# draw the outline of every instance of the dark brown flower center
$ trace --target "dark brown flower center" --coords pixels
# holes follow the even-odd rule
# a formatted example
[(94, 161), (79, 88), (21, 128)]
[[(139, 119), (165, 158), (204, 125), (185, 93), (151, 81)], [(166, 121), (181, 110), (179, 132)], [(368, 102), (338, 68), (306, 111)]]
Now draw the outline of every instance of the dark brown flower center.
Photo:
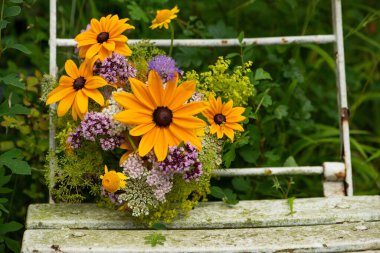
[(109, 33), (107, 32), (100, 32), (102, 33), (98, 34), (97, 39), (98, 43), (102, 43), (108, 40), (109, 38)]
[(220, 114), (217, 114), (214, 116), (214, 120), (216, 124), (220, 125), (224, 122), (226, 121), (226, 117), (224, 115)]
[(173, 115), (172, 111), (166, 107), (157, 107), (155, 111), (153, 113), (153, 120), (156, 124), (157, 126), (162, 127), (168, 127), (172, 121)]
[(84, 77), (79, 77), (75, 79), (73, 84), (73, 88), (77, 91), (81, 89), (85, 86), (86, 80)]

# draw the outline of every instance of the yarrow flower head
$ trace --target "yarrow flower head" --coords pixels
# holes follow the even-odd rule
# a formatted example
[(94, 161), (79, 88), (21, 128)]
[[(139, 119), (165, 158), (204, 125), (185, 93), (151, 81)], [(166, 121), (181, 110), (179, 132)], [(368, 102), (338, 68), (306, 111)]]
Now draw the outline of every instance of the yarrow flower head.
[(176, 62), (170, 57), (163, 55), (158, 55), (148, 62), (148, 66), (149, 70), (155, 70), (160, 76), (163, 81), (166, 82), (175, 78), (177, 73), (182, 76), (182, 71), (178, 68), (176, 66)]
[(126, 43), (129, 39), (125, 36), (121, 34), (128, 29), (134, 29), (134, 26), (127, 24), (128, 19), (121, 19), (116, 15), (107, 15), (109, 16), (103, 17), (99, 20), (93, 18), (90, 23), (90, 29), (86, 30), (75, 37), (75, 41), (78, 42), (77, 46), (80, 50), (79, 53), (80, 57), (88, 59), (92, 59), (94, 56), (102, 61), (109, 56), (114, 52), (118, 53), (125, 56), (130, 56), (132, 52)]
[(113, 193), (120, 189), (122, 189), (126, 187), (126, 181), (125, 181), (127, 178), (123, 173), (117, 172), (113, 170), (109, 171), (108, 170), (107, 166), (105, 165), (104, 171), (105, 169), (105, 174), (99, 177), (102, 179), (102, 185), (106, 191)]
[(130, 64), (129, 64), (127, 59), (123, 56), (117, 53), (113, 53), (111, 56), (106, 58), (103, 62), (99, 61), (99, 60), (95, 62), (94, 66), (93, 71), (95, 75), (99, 75), (105, 79), (109, 84), (114, 84), (121, 87), (126, 85), (129, 77), (136, 77), (137, 70)]
[(179, 11), (179, 10), (177, 6), (176, 6), (170, 10), (169, 9), (157, 10), (155, 19), (152, 21), (152, 25), (149, 27), (152, 29), (160, 28), (160, 29), (164, 26), (165, 30), (169, 28), (169, 24), (171, 21), (172, 20), (176, 18), (178, 16), (176, 15)]
[(213, 95), (209, 95), (209, 107), (202, 113), (207, 119), (211, 126), (210, 131), (211, 134), (217, 134), (217, 138), (222, 138), (225, 134), (233, 143), (234, 137), (234, 130), (240, 131), (244, 131), (243, 127), (238, 123), (246, 119), (242, 114), (246, 108), (240, 107), (233, 107), (233, 101), (231, 100), (226, 103), (222, 103), (220, 96), (216, 100)]
[(71, 107), (72, 109), (72, 116), (75, 121), (78, 117), (82, 119), (84, 114), (88, 111), (88, 98), (90, 98), (102, 106), (104, 105), (104, 98), (98, 88), (105, 86), (108, 83), (101, 77), (97, 76), (93, 76), (92, 67), (90, 61), (85, 61), (80, 65), (79, 69), (72, 60), (67, 60), (65, 64), (65, 70), (68, 75), (63, 75), (59, 80), (59, 86), (48, 94), (46, 104), (48, 105), (60, 101), (57, 110), (58, 117), (64, 116)]
[(81, 123), (80, 127), (82, 136), (84, 139), (94, 141), (96, 136), (103, 135), (108, 135), (110, 131), (113, 127), (113, 124), (111, 118), (103, 114), (95, 112), (90, 112), (85, 115), (84, 119)]

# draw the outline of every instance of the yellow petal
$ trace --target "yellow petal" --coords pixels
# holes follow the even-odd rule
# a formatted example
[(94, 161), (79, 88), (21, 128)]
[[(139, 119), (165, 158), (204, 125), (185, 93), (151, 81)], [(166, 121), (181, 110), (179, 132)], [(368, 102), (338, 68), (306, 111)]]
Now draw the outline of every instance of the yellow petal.
[(88, 77), (93, 75), (92, 72), (93, 65), (92, 64), (93, 61), (91, 59), (87, 59), (80, 65), (79, 70), (79, 75), (85, 78), (89, 78)]
[(113, 41), (105, 41), (107, 42), (103, 42), (102, 45), (102, 46), (108, 50), (109, 51), (114, 51), (115, 49), (115, 42)]
[[(64, 89), (62, 89), (61, 88), (59, 92), (56, 92), (49, 96), (46, 102), (47, 105), (51, 104), (58, 101), (71, 94), (75, 92), (75, 91), (72, 87), (68, 87)], [(58, 89), (59, 87), (55, 88)], [(54, 92), (54, 91), (55, 90), (51, 91)]]
[(87, 59), (91, 59), (93, 57), (97, 54), (98, 54), (99, 51), (101, 47), (101, 44), (97, 43), (98, 44), (94, 44), (87, 50), (86, 55), (86, 57)]
[(227, 114), (231, 113), (233, 105), (233, 101), (231, 100), (226, 103), (227, 104), (222, 105), (222, 114), (225, 115), (229, 115)]
[(96, 89), (104, 86), (108, 84), (107, 83), (106, 80), (99, 76), (91, 76), (86, 79), (85, 88), (88, 89)]
[(61, 100), (59, 104), (57, 109), (57, 113), (58, 117), (61, 117), (65, 115), (72, 105), (75, 98), (75, 94), (74, 93), (68, 96), (67, 96)]
[(220, 139), (223, 137), (223, 133), (222, 128), (219, 124), (219, 126), (217, 126), (216, 130), (217, 134), (217, 138)]
[(94, 31), (96, 33), (101, 33), (102, 31), (99, 21), (94, 18), (92, 18), (90, 22), (91, 26), (91, 27)]
[(232, 143), (234, 140), (234, 131), (232, 129), (225, 127), (224, 127), (223, 131), (226, 135), (231, 141)]
[(116, 52), (122, 55), (127, 56), (131, 56), (132, 54), (132, 52), (130, 48), (124, 43), (122, 43), (116, 42), (115, 51)]
[(216, 107), (216, 112), (219, 114), (223, 113), (222, 112), (222, 102), (220, 97), (218, 97), (215, 105)]
[(194, 81), (187, 81), (178, 86), (175, 93), (175, 94), (172, 99), (172, 101), (165, 101), (169, 106), (172, 110), (176, 110), (179, 107), (184, 104), (184, 102), (188, 100), (193, 94), (195, 90), (196, 82)]
[(141, 124), (137, 126), (130, 130), (130, 135), (135, 136), (140, 136), (145, 134), (150, 131), (156, 126), (154, 122), (146, 124)]
[(149, 108), (146, 107), (138, 100), (136, 98), (133, 94), (125, 92), (114, 92), (112, 95), (115, 100), (116, 101), (125, 108), (127, 109), (140, 108), (145, 108), (149, 111), (150, 111)]
[(127, 160), (129, 156), (132, 152), (133, 151), (129, 151), (125, 153), (124, 153), (120, 159), (119, 163), (120, 167), (124, 162), (125, 161)]
[(149, 72), (148, 81), (148, 89), (151, 95), (151, 96), (155, 102), (156, 106), (163, 106), (163, 99), (164, 91), (162, 81), (159, 75), (156, 71), (152, 70)]
[(79, 72), (77, 67), (75, 63), (71, 60), (67, 60), (65, 63), (65, 70), (68, 75), (74, 79), (78, 78), (79, 76)]
[(227, 123), (229, 122), (225, 123), (225, 128), (229, 128), (235, 130), (243, 132), (244, 130), (244, 129), (240, 124), (234, 123)]
[(234, 123), (243, 121), (245, 118), (244, 116), (238, 115), (234, 116), (236, 115), (230, 115), (232, 114), (226, 116), (226, 122), (229, 123)]
[(183, 128), (184, 128), (194, 129), (203, 127), (207, 124), (202, 120), (194, 117), (179, 117), (175, 116), (173, 119), (173, 123)]
[(164, 129), (160, 128), (158, 129), (157, 140), (154, 145), (154, 152), (156, 156), (158, 161), (162, 161), (166, 158), (168, 150), (168, 140), (165, 138)]
[(73, 86), (74, 80), (74, 79), (68, 76), (64, 75), (60, 77), (59, 81), (59, 85), (62, 86)]
[(99, 90), (95, 89), (91, 89), (91, 90), (84, 88), (82, 90), (85, 94), (86, 95), (91, 98), (100, 105), (103, 106), (104, 104), (104, 98), (102, 94)]
[(134, 125), (147, 124), (153, 122), (153, 118), (152, 115), (148, 115), (143, 113), (144, 112), (133, 110), (125, 110), (127, 111), (123, 111), (114, 115), (113, 118), (114, 119), (118, 121), (122, 122), (126, 124)]
[[(177, 124), (172, 123), (169, 127), (170, 132), (178, 139), (181, 141), (188, 142), (189, 142), (193, 145), (199, 150), (202, 148), (201, 143), (199, 139), (196, 135), (194, 130), (190, 129), (185, 129), (181, 127), (176, 125)], [(178, 142), (177, 146), (179, 144)]]
[(144, 156), (152, 149), (157, 140), (157, 137), (159, 132), (159, 128), (157, 127), (146, 133), (142, 138), (139, 144), (139, 149), (138, 147), (139, 153), (139, 155), (143, 157)]
[(174, 78), (171, 80), (167, 81), (166, 87), (164, 92), (164, 96), (163, 100), (169, 104), (173, 99), (173, 97), (175, 93), (179, 76), (178, 77), (178, 73), (176, 73)]
[(129, 40), (128, 39), (126, 36), (122, 35), (118, 35), (118, 36), (110, 38), (108, 41), (112, 41), (117, 42), (125, 43)]
[(80, 113), (85, 114), (88, 110), (88, 98), (84, 93), (82, 90), (78, 90), (76, 95), (77, 105), (79, 109)]
[(139, 80), (134, 78), (129, 78), (129, 80), (133, 93), (139, 101), (140, 101), (150, 109), (153, 110), (157, 107), (153, 99), (152, 99), (147, 87), (146, 86), (146, 85)]
[(207, 104), (201, 101), (197, 102), (192, 102), (179, 107), (175, 110), (173, 108), (174, 115), (176, 115), (180, 117), (184, 117), (186, 116), (193, 115), (197, 114), (201, 112), (205, 109)]

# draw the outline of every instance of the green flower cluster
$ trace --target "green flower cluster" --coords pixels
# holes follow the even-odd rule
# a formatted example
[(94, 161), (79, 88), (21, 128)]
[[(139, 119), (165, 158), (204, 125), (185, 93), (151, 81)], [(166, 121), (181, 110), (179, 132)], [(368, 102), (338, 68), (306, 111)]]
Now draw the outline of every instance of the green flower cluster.
[(251, 72), (250, 67), (252, 66), (252, 62), (250, 61), (244, 64), (244, 66), (236, 66), (231, 73), (229, 69), (231, 61), (227, 60), (220, 56), (215, 64), (209, 66), (210, 71), (205, 72), (198, 74), (194, 71), (186, 72), (184, 78), (187, 80), (196, 80), (198, 89), (207, 96), (211, 93), (226, 99), (227, 100), (233, 100), (235, 106), (243, 106), (248, 104), (248, 98), (254, 94), (254, 89), (253, 85), (250, 81), (249, 75)]
[(162, 50), (155, 47), (154, 47), (153, 43), (152, 43), (148, 41), (142, 41), (132, 46), (130, 46), (130, 47), (133, 53), (129, 58), (129, 60), (133, 65), (136, 69), (138, 74), (136, 78), (142, 81), (146, 81), (148, 72), (148, 63), (150, 59), (158, 55), (163, 55), (166, 53)]

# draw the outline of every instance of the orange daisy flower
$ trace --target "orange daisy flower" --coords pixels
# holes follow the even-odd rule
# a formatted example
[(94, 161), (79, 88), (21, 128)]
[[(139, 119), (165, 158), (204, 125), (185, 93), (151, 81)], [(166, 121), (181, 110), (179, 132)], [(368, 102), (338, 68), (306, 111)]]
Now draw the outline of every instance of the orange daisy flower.
[(67, 60), (65, 64), (65, 70), (68, 75), (63, 75), (59, 80), (59, 86), (48, 94), (46, 104), (48, 105), (60, 101), (57, 110), (58, 117), (64, 116), (71, 107), (72, 109), (72, 116), (75, 121), (78, 117), (83, 119), (84, 115), (88, 110), (88, 99), (89, 97), (102, 106), (104, 105), (104, 99), (102, 94), (97, 88), (107, 85), (107, 83), (101, 76), (93, 76), (92, 67), (91, 63), (88, 61), (83, 62), (78, 69), (75, 63), (71, 60)]
[(167, 82), (165, 90), (159, 75), (156, 71), (152, 70), (149, 74), (148, 79), (148, 86), (144, 83), (134, 78), (129, 78), (133, 94), (125, 92), (113, 93), (114, 99), (123, 106), (126, 110), (114, 115), (114, 119), (129, 125), (137, 125), (128, 133), (133, 136), (142, 136), (138, 149), (139, 155), (144, 156), (153, 149), (158, 161), (162, 161), (167, 157), (168, 147), (179, 145), (182, 141), (191, 143), (199, 149), (201, 149), (201, 143), (196, 134), (197, 129), (205, 126), (205, 122), (193, 116), (199, 113), (205, 109), (205, 102), (197, 102), (185, 103), (192, 95), (195, 89), (196, 81), (188, 81), (183, 83), (177, 87), (177, 77)]
[(125, 56), (130, 56), (132, 52), (126, 43), (129, 39), (125, 36), (121, 34), (128, 29), (134, 29), (134, 26), (127, 24), (128, 19), (119, 19), (118, 15), (109, 15), (106, 17), (102, 17), (99, 22), (97, 19), (92, 19), (90, 23), (90, 29), (76, 36), (75, 39), (78, 43), (77, 47), (80, 49), (79, 53), (80, 57), (90, 59), (95, 56), (102, 61), (106, 58), (112, 55), (113, 52), (115, 52)]
[(234, 130), (240, 131), (244, 131), (243, 127), (237, 123), (242, 121), (246, 118), (241, 115), (246, 109), (242, 107), (233, 107), (233, 101), (231, 100), (226, 103), (222, 103), (221, 99), (219, 96), (216, 101), (215, 96), (211, 95), (209, 97), (209, 107), (201, 113), (207, 118), (207, 119), (211, 126), (210, 131), (211, 134), (217, 134), (217, 138), (222, 138), (225, 134), (233, 143), (234, 137)]
[(169, 28), (168, 24), (172, 21), (171, 20), (176, 18), (177, 16), (176, 14), (180, 11), (176, 5), (174, 8), (170, 10), (168, 9), (158, 10), (156, 14), (156, 18), (152, 21), (152, 25), (149, 27), (152, 29), (160, 28), (161, 29), (163, 25), (165, 29)]

